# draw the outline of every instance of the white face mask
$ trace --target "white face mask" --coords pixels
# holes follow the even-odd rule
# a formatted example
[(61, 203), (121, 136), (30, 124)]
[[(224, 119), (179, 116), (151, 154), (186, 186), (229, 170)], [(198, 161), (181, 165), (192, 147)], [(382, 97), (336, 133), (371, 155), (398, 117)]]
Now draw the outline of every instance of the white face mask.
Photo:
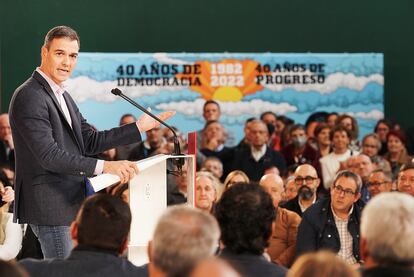
[(293, 145), (297, 148), (301, 148), (302, 147), (306, 144), (307, 140), (308, 139), (304, 136), (300, 136), (298, 137), (292, 138)]

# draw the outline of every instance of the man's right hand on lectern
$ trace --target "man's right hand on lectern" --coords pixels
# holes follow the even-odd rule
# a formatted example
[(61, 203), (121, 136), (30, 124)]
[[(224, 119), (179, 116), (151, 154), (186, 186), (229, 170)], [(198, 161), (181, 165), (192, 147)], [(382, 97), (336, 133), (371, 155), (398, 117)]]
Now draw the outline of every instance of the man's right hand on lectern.
[(125, 183), (129, 181), (131, 179), (138, 173), (138, 169), (136, 163), (134, 162), (129, 161), (125, 160), (120, 160), (122, 161), (104, 161), (104, 164), (103, 173), (107, 173), (111, 174), (116, 175), (120, 178), (120, 184)]

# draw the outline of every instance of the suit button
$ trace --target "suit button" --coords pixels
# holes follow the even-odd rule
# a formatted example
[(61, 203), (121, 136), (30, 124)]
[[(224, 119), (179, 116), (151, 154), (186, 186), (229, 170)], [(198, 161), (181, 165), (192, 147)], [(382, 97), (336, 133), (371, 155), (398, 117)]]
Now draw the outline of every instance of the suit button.
[(331, 235), (329, 234), (326, 236), (329, 238), (331, 238)]
[(82, 172), (81, 170), (80, 175), (85, 175), (85, 172)]

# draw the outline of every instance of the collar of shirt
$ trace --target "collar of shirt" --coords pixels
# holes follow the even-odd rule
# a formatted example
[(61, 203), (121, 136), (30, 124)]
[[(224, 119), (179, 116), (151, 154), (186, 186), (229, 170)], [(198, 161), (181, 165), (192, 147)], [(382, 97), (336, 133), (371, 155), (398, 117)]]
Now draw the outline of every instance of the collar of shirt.
[(332, 203), (331, 206), (331, 210), (333, 214), (335, 220), (338, 221), (348, 221), (351, 214), (352, 214), (354, 206), (352, 204), (352, 206), (348, 214), (348, 218), (346, 219), (342, 219), (336, 215), (336, 214), (332, 206)]
[(256, 162), (260, 160), (265, 154), (267, 149), (267, 145), (265, 144), (260, 148), (262, 149), (256, 150), (252, 145), (251, 148), (251, 152), (252, 156), (255, 160)]
[(51, 88), (55, 95), (58, 99), (59, 101), (59, 97), (57, 97), (59, 93), (63, 94), (63, 91), (64, 93), (66, 87), (64, 83), (63, 83), (60, 85), (57, 84), (51, 79), (42, 71), (41, 71), (40, 67), (37, 67), (36, 70), (47, 82)]
[[(298, 201), (298, 203), (300, 208), (303, 214), (303, 212), (308, 208), (306, 208), (301, 204), (301, 200), (299, 196)], [(312, 203), (312, 206), (316, 201), (316, 195), (315, 193)]]

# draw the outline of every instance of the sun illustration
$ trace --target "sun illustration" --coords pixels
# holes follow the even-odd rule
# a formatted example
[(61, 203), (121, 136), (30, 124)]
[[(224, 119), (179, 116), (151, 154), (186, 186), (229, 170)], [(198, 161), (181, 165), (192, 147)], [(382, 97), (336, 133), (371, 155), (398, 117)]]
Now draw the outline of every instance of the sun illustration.
[(258, 91), (263, 89), (263, 86), (256, 83), (256, 77), (260, 74), (255, 70), (259, 64), (258, 62), (251, 60), (245, 60), (225, 59), (217, 62), (203, 61), (194, 62), (198, 68), (197, 73), (185, 74), (181, 73), (176, 75), (177, 78), (188, 78), (197, 79), (199, 81), (189, 87), (193, 91), (200, 93), (202, 98), (208, 100), (212, 99), (222, 101), (231, 101), (236, 102), (242, 100), (243, 97), (247, 95), (256, 93)]

